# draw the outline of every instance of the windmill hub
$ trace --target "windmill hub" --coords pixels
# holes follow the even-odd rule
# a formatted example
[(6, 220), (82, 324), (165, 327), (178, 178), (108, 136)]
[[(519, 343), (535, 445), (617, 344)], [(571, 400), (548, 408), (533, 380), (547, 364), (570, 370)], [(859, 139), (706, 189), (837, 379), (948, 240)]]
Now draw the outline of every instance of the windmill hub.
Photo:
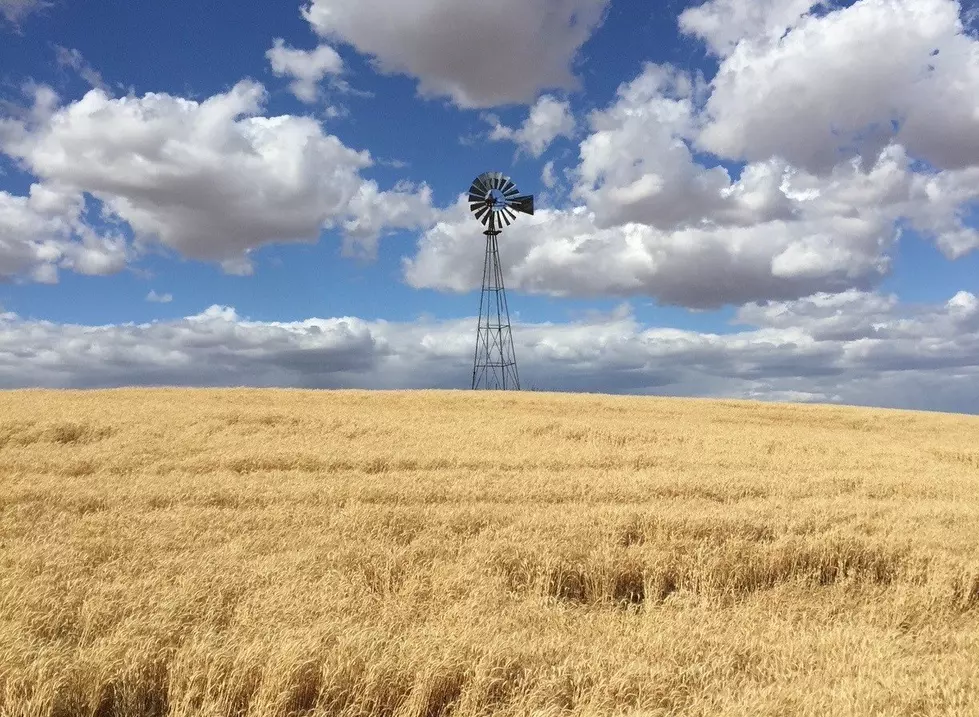
[(473, 375), (472, 388), (519, 390), (519, 381), (513, 344), (502, 269), (499, 256), (498, 237), (504, 227), (508, 227), (519, 213), (534, 215), (534, 196), (520, 194), (512, 180), (497, 171), (481, 174), (474, 180), (469, 191), (470, 210), (485, 227), (486, 249)]
[(499, 172), (489, 172), (481, 175), (474, 180), (469, 191), (470, 208), (480, 222), (486, 226), (486, 232), (498, 232), (512, 223), (518, 213), (534, 214), (534, 197), (527, 195), (521, 195), (513, 181)]

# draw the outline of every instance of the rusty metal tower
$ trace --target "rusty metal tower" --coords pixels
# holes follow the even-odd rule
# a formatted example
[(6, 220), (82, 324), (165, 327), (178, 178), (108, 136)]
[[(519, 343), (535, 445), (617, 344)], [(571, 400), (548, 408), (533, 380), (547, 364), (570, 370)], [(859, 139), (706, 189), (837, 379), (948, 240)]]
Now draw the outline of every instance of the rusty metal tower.
[(519, 213), (534, 215), (534, 196), (520, 194), (513, 181), (499, 172), (487, 172), (474, 179), (469, 191), (470, 208), (485, 227), (486, 244), (482, 287), (472, 382), (472, 389), (520, 390), (519, 379), (513, 343), (502, 268), (499, 255), (498, 238), (504, 226), (509, 226)]

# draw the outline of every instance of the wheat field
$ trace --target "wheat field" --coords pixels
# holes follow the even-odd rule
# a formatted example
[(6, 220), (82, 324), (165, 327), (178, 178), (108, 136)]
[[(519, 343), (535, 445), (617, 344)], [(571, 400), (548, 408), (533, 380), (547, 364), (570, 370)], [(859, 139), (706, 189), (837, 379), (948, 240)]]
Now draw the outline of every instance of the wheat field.
[(416, 717), (495, 715), (979, 715), (979, 417), (822, 406), (526, 393), (129, 389), (108, 391), (19, 391), (0, 393), (0, 716), (100, 717), (322, 715)]

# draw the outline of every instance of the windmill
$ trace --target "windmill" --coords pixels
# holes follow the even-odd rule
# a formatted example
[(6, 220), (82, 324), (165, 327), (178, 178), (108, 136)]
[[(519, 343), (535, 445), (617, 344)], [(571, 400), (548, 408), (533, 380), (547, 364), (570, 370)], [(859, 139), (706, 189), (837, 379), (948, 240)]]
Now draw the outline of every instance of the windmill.
[(530, 195), (521, 195), (512, 180), (499, 172), (489, 172), (480, 175), (473, 182), (469, 191), (470, 208), (478, 221), (485, 225), (486, 246), (472, 385), (472, 389), (519, 389), (519, 377), (517, 369), (497, 238), (505, 225), (509, 226), (519, 213), (534, 215), (534, 198)]

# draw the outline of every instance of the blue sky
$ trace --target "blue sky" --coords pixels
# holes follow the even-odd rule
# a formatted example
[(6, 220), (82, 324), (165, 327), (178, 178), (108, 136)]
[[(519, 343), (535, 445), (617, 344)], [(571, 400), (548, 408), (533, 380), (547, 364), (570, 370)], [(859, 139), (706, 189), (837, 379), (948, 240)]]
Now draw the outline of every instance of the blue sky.
[[(638, 0), (505, 0), (461, 14), (455, 0), (315, 1), (295, 5), (246, 2), (100, 3), (99, 10), (71, 0), (0, 0), (0, 306), (0, 385), (98, 386), (155, 383), (464, 388), (470, 367), (482, 250), (480, 228), (457, 200), (478, 173), (500, 169), (538, 199), (539, 211), (500, 240), (524, 382), (556, 389), (825, 401), (971, 412), (978, 390), (962, 393), (979, 365), (979, 266), (975, 208), (979, 199), (979, 86), (973, 4), (941, 0), (725, 0), (649, 3)], [(214, 375), (199, 367), (216, 359), (225, 369)], [(951, 357), (936, 364), (930, 343)]]

